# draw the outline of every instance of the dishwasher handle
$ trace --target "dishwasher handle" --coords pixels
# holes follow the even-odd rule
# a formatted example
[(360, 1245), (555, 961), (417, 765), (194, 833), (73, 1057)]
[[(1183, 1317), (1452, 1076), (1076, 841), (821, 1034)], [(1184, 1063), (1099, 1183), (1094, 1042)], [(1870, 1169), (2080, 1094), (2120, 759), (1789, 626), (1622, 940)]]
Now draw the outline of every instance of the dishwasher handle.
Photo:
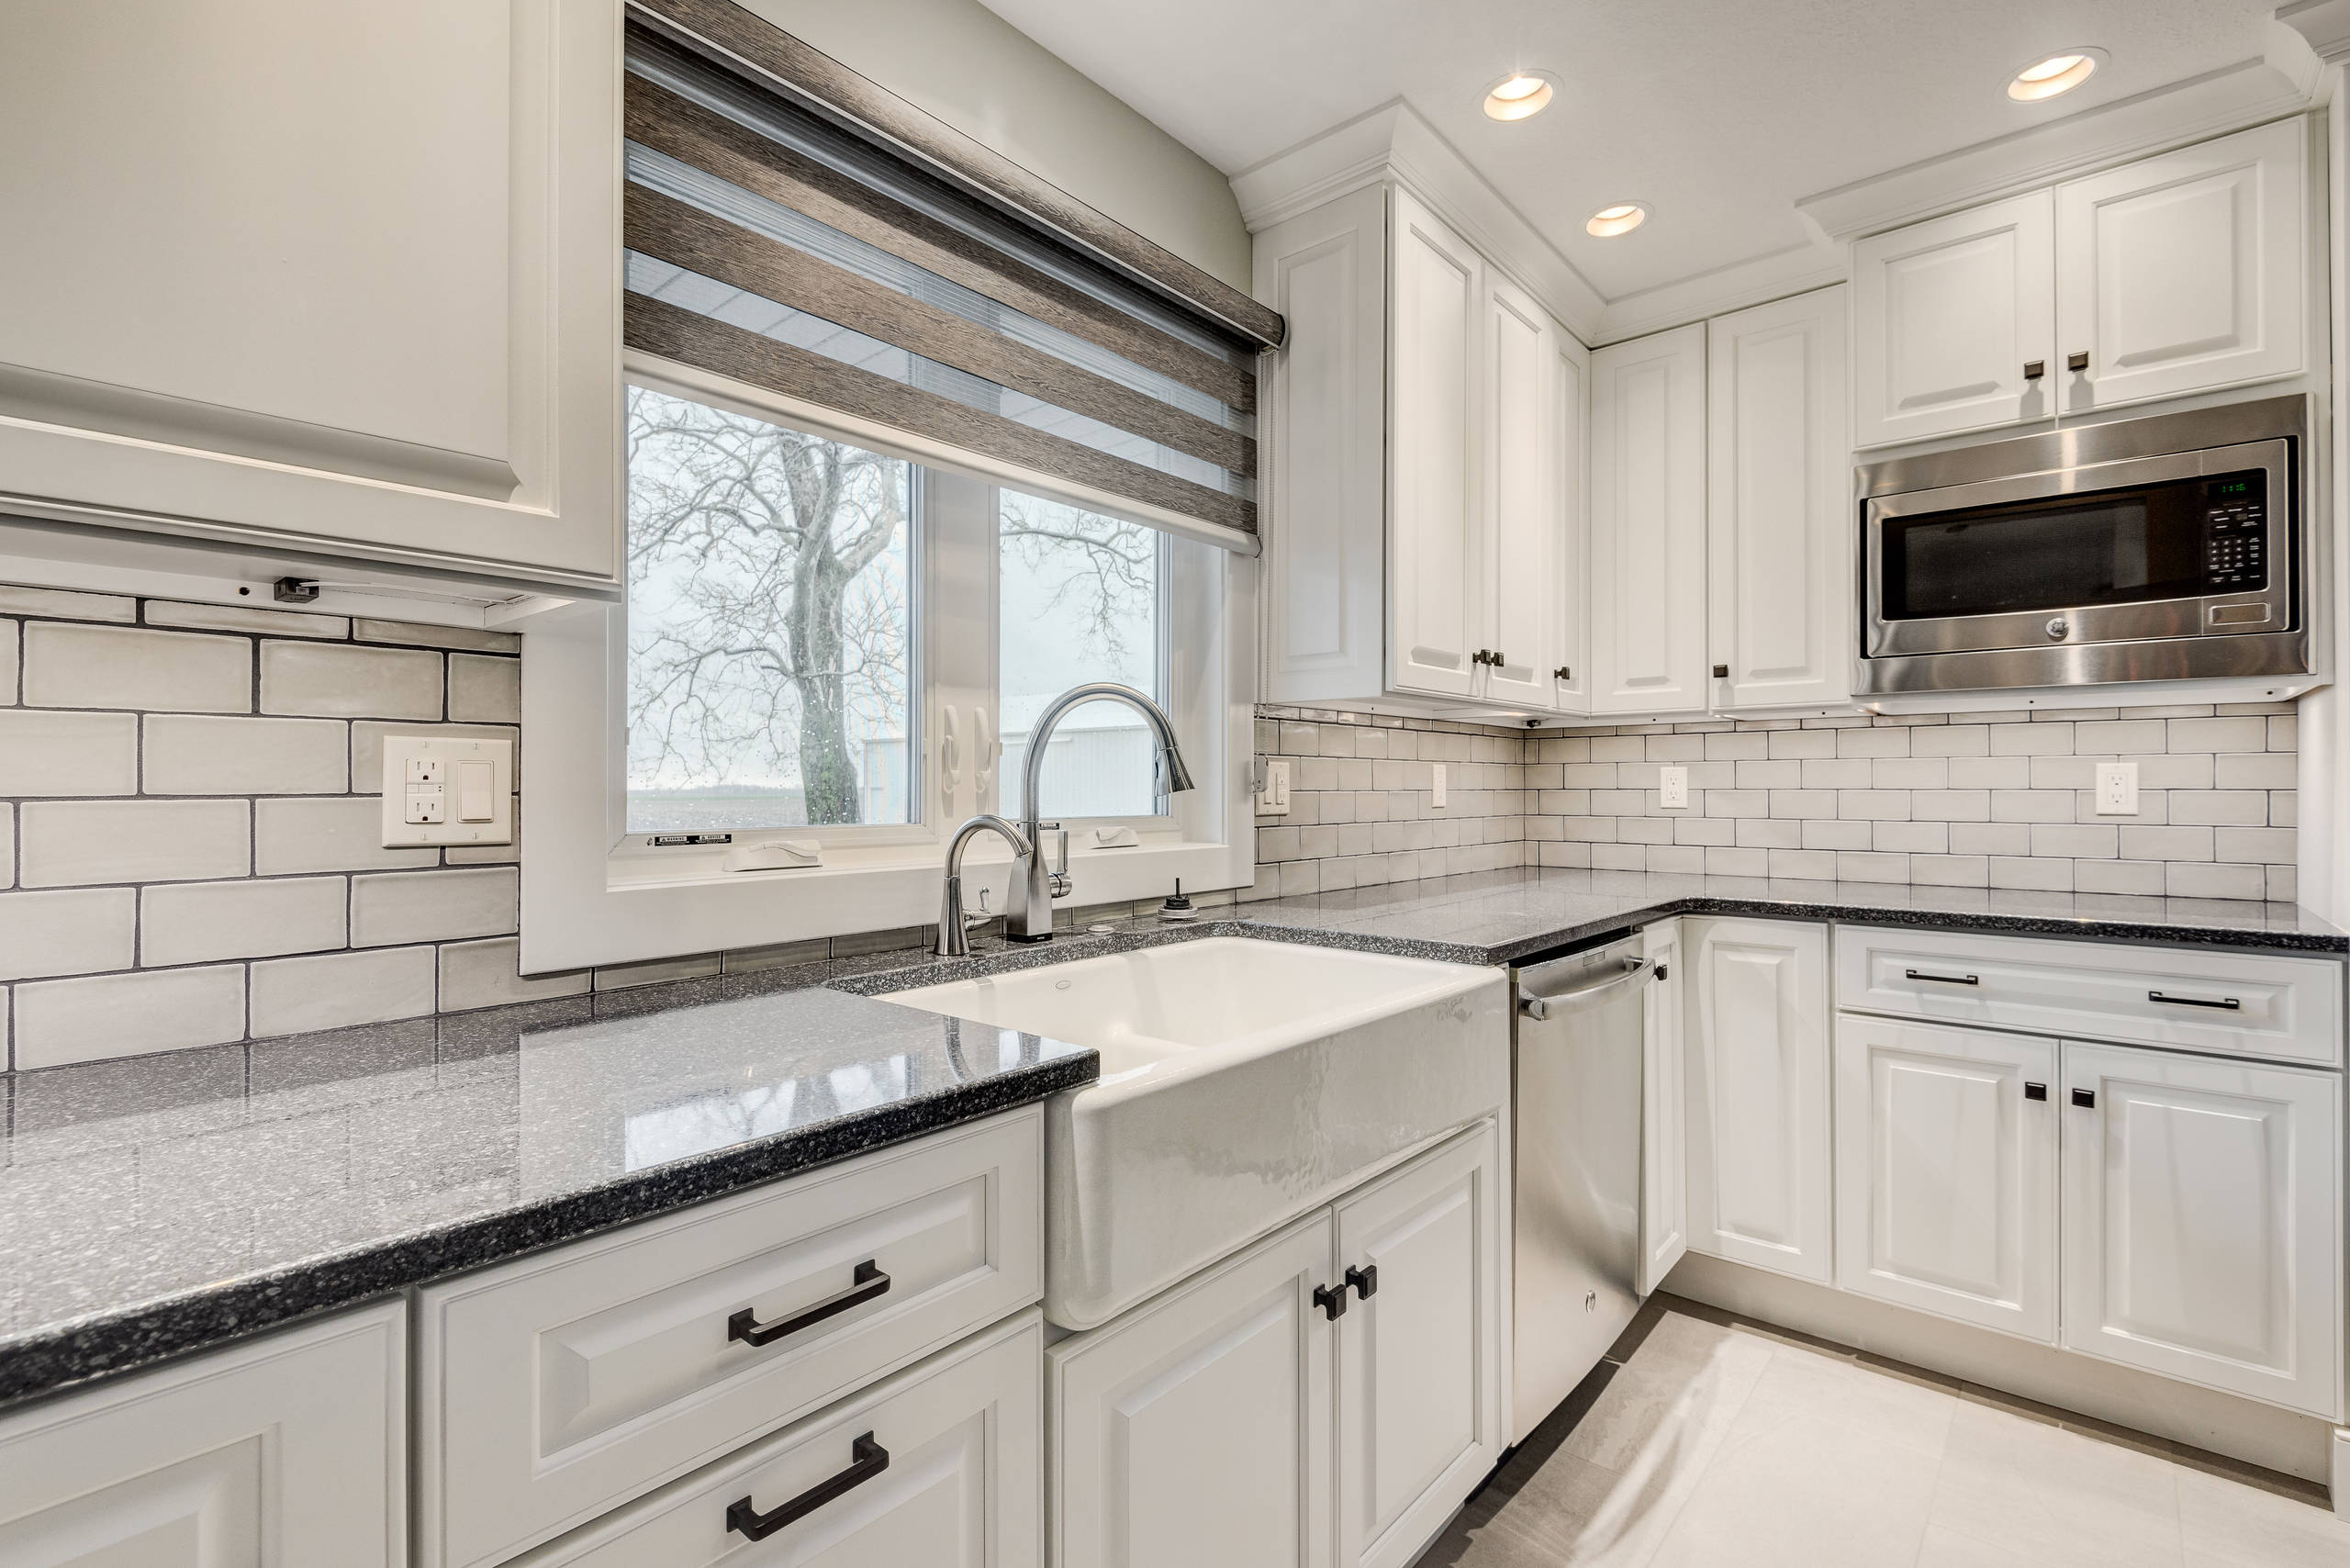
[(1551, 1004), (1583, 1001), (1629, 984), (1646, 975), (1651, 968), (1651, 959), (1627, 957), (1617, 972), (1566, 991), (1542, 994), (1521, 994), (1517, 1009), (1524, 1017), (1539, 1022), (1550, 1017)]

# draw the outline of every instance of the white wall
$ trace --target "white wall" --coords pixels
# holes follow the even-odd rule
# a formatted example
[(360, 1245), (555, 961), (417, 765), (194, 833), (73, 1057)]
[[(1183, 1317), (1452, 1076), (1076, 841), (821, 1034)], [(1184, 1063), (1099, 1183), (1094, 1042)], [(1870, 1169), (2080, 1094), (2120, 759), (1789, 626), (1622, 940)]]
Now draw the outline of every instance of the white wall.
[(742, 0), (746, 7), (1237, 289), (1249, 288), (1250, 240), (1225, 175), (1127, 106), (973, 0)]

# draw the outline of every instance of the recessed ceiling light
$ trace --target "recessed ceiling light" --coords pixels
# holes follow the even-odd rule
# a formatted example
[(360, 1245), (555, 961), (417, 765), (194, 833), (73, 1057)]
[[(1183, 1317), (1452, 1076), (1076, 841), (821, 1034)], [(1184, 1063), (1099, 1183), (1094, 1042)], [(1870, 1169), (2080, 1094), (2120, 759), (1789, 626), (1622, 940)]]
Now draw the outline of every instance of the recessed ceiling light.
[(2008, 97), (2020, 102), (2037, 102), (2059, 95), (2084, 83), (2098, 70), (2104, 51), (2089, 48), (2076, 48), (2047, 56), (2018, 71), (2006, 87)]
[(1550, 72), (1520, 68), (1490, 85), (1483, 102), (1484, 114), (1496, 120), (1508, 121), (1527, 118), (1546, 108), (1555, 95), (1556, 80)]
[(1605, 207), (1593, 213), (1586, 222), (1586, 231), (1595, 237), (1608, 238), (1617, 237), (1629, 232), (1639, 226), (1649, 214), (1643, 204), (1628, 202)]

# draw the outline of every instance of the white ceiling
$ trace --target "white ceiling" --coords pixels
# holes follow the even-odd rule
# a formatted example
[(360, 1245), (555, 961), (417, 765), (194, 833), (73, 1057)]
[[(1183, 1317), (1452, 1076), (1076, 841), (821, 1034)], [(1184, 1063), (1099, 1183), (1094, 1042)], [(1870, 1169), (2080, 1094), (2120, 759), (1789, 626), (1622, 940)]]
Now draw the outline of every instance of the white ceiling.
[[(983, 0), (992, 10), (1229, 174), (1238, 173), (1400, 95), (1421, 114), (1609, 300), (1807, 243), (1796, 199), (2263, 55), (2277, 0), (1682, 0), (1678, 5), (1570, 0)], [(2111, 59), (2085, 87), (2042, 106), (2015, 105), (2002, 89), (2018, 67), (2080, 43), (2105, 48)], [(1562, 90), (1544, 114), (1511, 125), (1488, 120), (1479, 107), (1487, 84), (1519, 64), (1556, 72)], [(1629, 237), (1595, 241), (1581, 226), (1594, 208), (1625, 199), (1649, 203), (1653, 216)]]

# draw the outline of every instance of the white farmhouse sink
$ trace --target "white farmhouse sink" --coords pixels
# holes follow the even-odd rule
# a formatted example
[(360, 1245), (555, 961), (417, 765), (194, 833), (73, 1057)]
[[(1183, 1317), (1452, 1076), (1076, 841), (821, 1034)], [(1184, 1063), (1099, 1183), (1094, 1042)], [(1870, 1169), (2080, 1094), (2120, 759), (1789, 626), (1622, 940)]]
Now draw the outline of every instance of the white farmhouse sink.
[(1208, 938), (892, 993), (888, 1000), (973, 1022), (1094, 1047), (1102, 1056), (1100, 1081), (1054, 1097), (1046, 1115), (1046, 1316), (1068, 1328), (1088, 1328), (1328, 1199), (1429, 1139), (1506, 1104), (1508, 1090), (1507, 981), (1502, 970), (1248, 938)]

